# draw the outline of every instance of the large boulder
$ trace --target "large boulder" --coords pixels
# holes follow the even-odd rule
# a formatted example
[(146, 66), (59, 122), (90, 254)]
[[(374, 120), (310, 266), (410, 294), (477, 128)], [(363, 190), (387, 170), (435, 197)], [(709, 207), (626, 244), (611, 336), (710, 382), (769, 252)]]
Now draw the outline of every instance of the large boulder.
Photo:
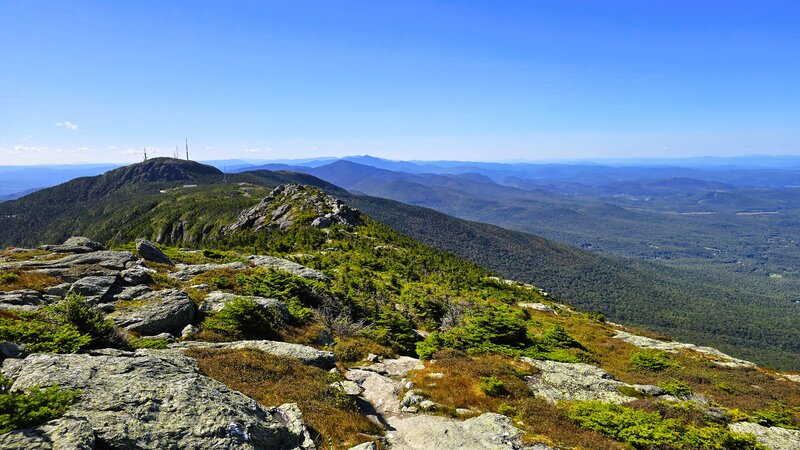
[(135, 241), (136, 250), (143, 259), (157, 263), (172, 265), (175, 264), (154, 244), (148, 240), (140, 238)]
[(245, 263), (239, 262), (233, 262), (229, 263), (214, 263), (191, 265), (178, 264), (177, 267), (179, 270), (170, 274), (169, 276), (180, 281), (188, 281), (200, 274), (214, 270), (228, 269), (233, 270), (242, 270), (248, 267)]
[(142, 335), (154, 335), (166, 332), (175, 335), (180, 335), (181, 330), (193, 321), (196, 310), (195, 304), (185, 292), (173, 289), (158, 291), (154, 291), (132, 300), (120, 300), (115, 303), (115, 311), (108, 316), (116, 325), (129, 331), (137, 332)]
[(82, 393), (64, 417), (32, 429), (15, 431), (0, 436), (0, 449), (56, 448), (64, 449), (101, 448), (156, 450), (167, 449), (313, 449), (314, 445), (302, 423), (300, 412), (294, 404), (275, 408), (264, 408), (251, 399), (201, 374), (195, 361), (179, 352), (167, 350), (141, 350), (136, 352), (105, 351), (98, 354), (34, 354), (23, 360), (7, 360), (3, 365), (4, 375), (15, 379), (12, 390), (27, 390), (37, 386), (57, 384), (65, 389), (80, 389)]
[(294, 358), (299, 360), (306, 364), (313, 365), (326, 370), (332, 369), (335, 365), (335, 357), (332, 352), (320, 350), (304, 345), (277, 341), (261, 340), (223, 342), (215, 343), (211, 342), (185, 341), (172, 344), (168, 347), (175, 349), (188, 349), (192, 348), (203, 349), (224, 349), (238, 350), (243, 349), (258, 350), (271, 355), (282, 356)]
[(0, 310), (21, 310), (30, 311), (39, 309), (47, 304), (47, 302), (41, 294), (34, 290), (18, 290), (14, 291), (0, 291)]
[(748, 434), (754, 435), (759, 443), (767, 447), (772, 450), (800, 450), (800, 430), (792, 430), (779, 427), (768, 427), (757, 424), (745, 422), (737, 422), (729, 425), (730, 430), (737, 433)]
[(256, 255), (248, 256), (248, 260), (256, 267), (267, 268), (284, 271), (305, 278), (313, 280), (328, 280), (328, 277), (323, 273), (294, 262), (284, 259), (270, 256)]

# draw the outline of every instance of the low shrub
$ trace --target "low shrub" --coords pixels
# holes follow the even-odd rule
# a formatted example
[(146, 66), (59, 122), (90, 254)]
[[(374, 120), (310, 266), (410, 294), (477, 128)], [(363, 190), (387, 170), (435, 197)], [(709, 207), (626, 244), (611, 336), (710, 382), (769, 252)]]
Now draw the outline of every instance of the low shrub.
[(479, 380), (479, 387), (481, 391), (487, 395), (495, 397), (505, 394), (506, 392), (503, 381), (493, 376), (487, 377), (481, 377)]
[(0, 272), (0, 285), (9, 284), (15, 283), (20, 278), (19, 274), (13, 272), (3, 271), (4, 272)]
[(568, 407), (567, 416), (583, 428), (595, 431), (615, 439), (629, 444), (638, 449), (659, 448), (748, 450), (765, 449), (756, 442), (755, 436), (734, 433), (719, 425), (704, 425), (686, 424), (680, 419), (662, 417), (660, 413), (644, 411), (624, 406), (593, 401), (586, 402), (574, 402)]
[(647, 351), (640, 351), (633, 354), (630, 359), (631, 364), (640, 369), (656, 372), (661, 371), (672, 365), (671, 361), (665, 352), (645, 350)]
[(672, 395), (681, 399), (686, 399), (692, 395), (692, 391), (691, 387), (687, 384), (679, 380), (671, 379), (672, 380), (659, 382), (658, 386), (662, 389), (668, 394)]
[(37, 426), (64, 414), (69, 406), (80, 393), (80, 390), (63, 390), (56, 386), (47, 387), (43, 389), (35, 387), (27, 392), (11, 392), (12, 380), (0, 375), (0, 434), (5, 433), (13, 429)]
[(753, 420), (758, 423), (765, 426), (775, 426), (792, 429), (800, 429), (794, 421), (790, 410), (786, 403), (776, 402), (771, 404), (768, 408), (761, 409), (752, 413)]
[(229, 302), (223, 309), (206, 319), (203, 326), (204, 330), (233, 339), (262, 339), (273, 338), (277, 335), (274, 330), (281, 323), (278, 315), (265, 309), (251, 298), (238, 297)]

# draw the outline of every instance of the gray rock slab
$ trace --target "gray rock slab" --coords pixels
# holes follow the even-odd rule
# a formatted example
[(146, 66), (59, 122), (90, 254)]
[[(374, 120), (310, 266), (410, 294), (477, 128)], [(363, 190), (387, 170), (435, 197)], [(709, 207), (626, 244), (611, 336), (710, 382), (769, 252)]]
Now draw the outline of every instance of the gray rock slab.
[(759, 443), (773, 450), (800, 450), (800, 430), (793, 430), (777, 427), (767, 427), (757, 424), (745, 422), (737, 422), (729, 425), (729, 429), (734, 432), (738, 433), (755, 435)]
[(46, 305), (48, 303), (41, 294), (34, 290), (18, 290), (14, 291), (0, 291), (0, 310), (18, 310), (31, 311), (39, 309)]
[(179, 264), (176, 266), (179, 270), (170, 274), (169, 276), (180, 281), (188, 281), (196, 276), (209, 271), (223, 269), (242, 270), (247, 268), (248, 266), (241, 262), (234, 262), (230, 263), (214, 263), (191, 265), (187, 265)]
[(105, 354), (35, 354), (13, 364), (3, 363), (4, 374), (17, 378), (12, 389), (25, 391), (36, 385), (42, 386), (56, 384), (66, 389), (81, 389), (82, 393), (64, 418), (49, 422), (44, 426), (0, 436), (0, 448), (34, 448), (35, 436), (48, 436), (54, 439), (50, 448), (81, 448), (64, 446), (66, 439), (58, 430), (76, 429), (78, 436), (88, 436), (80, 422), (85, 422), (104, 448), (155, 450), (172, 448), (213, 449), (261, 449), (268, 448), (307, 449), (314, 448), (295, 405), (273, 408), (263, 408), (253, 400), (201, 374), (195, 361), (179, 352), (167, 350), (141, 350), (136, 352), (109, 352)]
[(215, 343), (210, 342), (188, 341), (180, 342), (170, 345), (170, 348), (179, 349), (201, 348), (206, 349), (248, 349), (259, 350), (271, 355), (291, 357), (299, 360), (307, 364), (312, 365), (327, 370), (335, 367), (335, 357), (332, 352), (320, 350), (304, 345), (284, 342), (264, 340), (223, 342)]
[(523, 357), (523, 361), (534, 366), (539, 369), (539, 373), (526, 377), (527, 384), (535, 395), (551, 403), (563, 400), (601, 401), (611, 403), (626, 403), (637, 399), (620, 393), (619, 388), (625, 386), (631, 386), (613, 378), (611, 374), (593, 365), (580, 363), (566, 363), (534, 359)]
[(194, 320), (196, 306), (186, 292), (174, 289), (155, 291), (133, 300), (127, 301), (118, 301), (115, 305), (115, 311), (107, 316), (120, 327), (144, 335), (155, 335), (166, 332), (175, 335), (179, 335), (182, 329)]
[(253, 255), (248, 257), (248, 259), (255, 267), (270, 268), (277, 270), (285, 271), (304, 278), (315, 280), (325, 280), (329, 279), (326, 275), (318, 271), (288, 260), (271, 256)]

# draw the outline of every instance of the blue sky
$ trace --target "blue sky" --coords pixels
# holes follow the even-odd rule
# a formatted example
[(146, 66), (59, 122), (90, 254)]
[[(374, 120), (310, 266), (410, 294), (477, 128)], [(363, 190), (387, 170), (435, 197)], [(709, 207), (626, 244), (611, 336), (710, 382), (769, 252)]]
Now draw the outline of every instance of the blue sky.
[(133, 2), (0, 0), (0, 164), (137, 161), (145, 145), (152, 154), (169, 154), (188, 137), (194, 159), (268, 159), (367, 154), (395, 159), (536, 160), (540, 159), (765, 154), (800, 154), (800, 5), (796, 2), (691, 0), (442, 2), (392, 1), (138, 1)]

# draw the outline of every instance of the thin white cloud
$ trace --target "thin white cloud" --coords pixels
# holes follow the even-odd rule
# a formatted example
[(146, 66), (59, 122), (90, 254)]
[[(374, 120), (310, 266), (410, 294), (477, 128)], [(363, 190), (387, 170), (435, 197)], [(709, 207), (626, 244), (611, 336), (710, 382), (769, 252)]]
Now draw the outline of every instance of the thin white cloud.
[(47, 147), (26, 146), (20, 145), (15, 145), (13, 149), (5, 152), (16, 155), (34, 153), (40, 153), (47, 150)]
[(66, 128), (72, 131), (74, 131), (78, 129), (78, 125), (68, 120), (66, 121), (56, 123), (56, 126)]
[(261, 151), (261, 149), (259, 148), (247, 148), (243, 150), (248, 153), (260, 153)]

